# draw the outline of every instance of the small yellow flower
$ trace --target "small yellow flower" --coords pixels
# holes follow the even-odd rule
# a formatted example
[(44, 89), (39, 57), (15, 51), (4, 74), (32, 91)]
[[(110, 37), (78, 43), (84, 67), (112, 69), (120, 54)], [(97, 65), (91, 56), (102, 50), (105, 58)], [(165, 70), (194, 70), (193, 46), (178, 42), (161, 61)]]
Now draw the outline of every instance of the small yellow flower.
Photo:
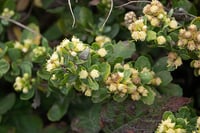
[(93, 79), (98, 78), (100, 74), (99, 75), (99, 71), (95, 69), (93, 69), (90, 73), (90, 75)]
[(155, 26), (156, 27), (160, 25), (160, 20), (158, 18), (154, 17), (153, 17), (150, 22), (152, 26)]
[(171, 20), (169, 24), (169, 27), (173, 29), (177, 28), (178, 24), (176, 20)]
[(164, 36), (158, 36), (157, 38), (157, 42), (160, 46), (161, 45), (166, 43), (166, 40)]
[(150, 8), (150, 12), (153, 13), (157, 13), (159, 9), (159, 7), (155, 5), (152, 5)]
[(108, 86), (109, 91), (114, 92), (117, 90), (117, 85), (113, 83), (111, 83), (109, 87)]
[(99, 57), (103, 57), (107, 55), (107, 52), (105, 48), (101, 48), (96, 52), (101, 56)]
[(88, 76), (88, 72), (85, 70), (81, 70), (79, 73), (79, 78), (82, 79), (86, 79)]
[(85, 92), (85, 96), (91, 97), (90, 96), (92, 95), (92, 91), (89, 89), (88, 88)]
[(136, 91), (135, 92), (131, 94), (131, 99), (135, 101), (139, 100), (141, 98), (140, 94)]
[(101, 35), (100, 35), (96, 37), (95, 40), (97, 43), (97, 45), (98, 43), (100, 47), (104, 47), (102, 46), (107, 42), (111, 42), (111, 39), (109, 37)]

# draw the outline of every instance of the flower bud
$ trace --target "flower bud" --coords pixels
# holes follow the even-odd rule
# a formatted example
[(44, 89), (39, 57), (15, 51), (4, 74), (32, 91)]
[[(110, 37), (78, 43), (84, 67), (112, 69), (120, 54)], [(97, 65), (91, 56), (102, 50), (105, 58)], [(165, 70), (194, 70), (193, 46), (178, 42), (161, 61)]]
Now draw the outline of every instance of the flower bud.
[(157, 42), (160, 46), (161, 45), (166, 43), (166, 40), (164, 36), (158, 36), (157, 38)]
[(141, 97), (137, 91), (132, 94), (131, 95), (131, 99), (135, 101), (139, 100)]
[(158, 6), (154, 5), (153, 4), (150, 8), (150, 12), (153, 13), (153, 14), (158, 12), (159, 8)]
[(188, 25), (188, 29), (193, 32), (196, 31), (197, 31), (197, 26), (193, 24), (192, 23), (189, 27)]
[(90, 96), (92, 95), (92, 91), (89, 89), (88, 88), (85, 92), (85, 96), (91, 97)]
[(94, 79), (99, 77), (99, 71), (95, 69), (94, 69), (90, 72), (90, 76)]
[(151, 25), (156, 27), (160, 25), (160, 23), (159, 19), (154, 17), (155, 18), (152, 18), (151, 22), (150, 20)]
[(176, 20), (171, 20), (169, 24), (169, 27), (173, 29), (177, 28), (178, 24)]
[(190, 39), (192, 37), (192, 33), (190, 31), (186, 31), (184, 34), (184, 37), (188, 39)]
[(192, 40), (188, 42), (187, 48), (191, 51), (195, 50), (196, 48), (196, 44), (195, 46), (194, 40), (193, 42)]
[(200, 33), (197, 33), (197, 40), (200, 44)]
[(107, 52), (105, 48), (101, 48), (96, 52), (101, 56), (99, 57), (103, 57), (107, 55)]
[(86, 79), (88, 76), (88, 72), (85, 70), (81, 70), (79, 73), (79, 78), (82, 79)]

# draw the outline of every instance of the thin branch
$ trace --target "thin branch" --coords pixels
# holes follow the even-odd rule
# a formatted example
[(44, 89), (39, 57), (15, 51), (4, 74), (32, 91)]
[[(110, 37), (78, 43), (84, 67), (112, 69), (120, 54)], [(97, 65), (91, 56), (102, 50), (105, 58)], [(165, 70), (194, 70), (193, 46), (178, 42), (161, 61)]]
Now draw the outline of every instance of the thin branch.
[(138, 1), (140, 0), (136, 1), (131, 1), (126, 3), (119, 6), (115, 6), (118, 8), (123, 7), (130, 4), (135, 3), (152, 3), (150, 1), (142, 0)]
[(2, 16), (0, 16), (0, 19), (2, 19), (10, 22), (19, 26), (20, 27), (21, 27), (37, 35), (39, 35), (43, 37), (41, 34), (28, 27), (25, 25), (23, 25), (23, 24), (16, 21), (10, 18), (6, 18)]
[(73, 20), (72, 28), (74, 28), (76, 21), (74, 14), (72, 9), (71, 2), (70, 0), (67, 0), (70, 10)]
[(103, 29), (110, 16), (113, 9), (113, 0), (110, 0), (110, 2), (111, 6), (108, 14), (105, 21), (104, 22), (101, 27), (101, 29)]

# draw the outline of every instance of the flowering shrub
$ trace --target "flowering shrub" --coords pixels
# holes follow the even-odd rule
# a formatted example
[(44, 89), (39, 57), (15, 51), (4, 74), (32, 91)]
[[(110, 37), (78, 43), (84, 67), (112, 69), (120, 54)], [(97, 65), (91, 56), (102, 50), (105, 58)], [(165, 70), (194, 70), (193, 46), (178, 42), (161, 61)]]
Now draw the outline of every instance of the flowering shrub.
[[(196, 133), (200, 132), (200, 118), (198, 117), (199, 97), (199, 91), (197, 90), (189, 90), (197, 94), (188, 95), (184, 84), (191, 89), (200, 74), (200, 27), (199, 18), (191, 14), (197, 14), (195, 5), (187, 0), (179, 1), (172, 0), (172, 5), (164, 6), (168, 2), (155, 0), (149, 1), (131, 1), (127, 3), (119, 0), (115, 1), (101, 0), (83, 1), (73, 2), (68, 0), (69, 8), (64, 1), (51, 0), (17, 1), (6, 0), (1, 2), (0, 9), (1, 13), (0, 17), (1, 21), (0, 26), (0, 83), (1, 87), (0, 100), (0, 132), (26, 133), (31, 132), (36, 133), (41, 132), (48, 133), (53, 132), (57, 133), (72, 132), (82, 133), (113, 132), (139, 132), (174, 133), (185, 133), (189, 132)], [(187, 79), (179, 78), (177, 72), (182, 69), (189, 72)], [(88, 4), (93, 9), (87, 8)], [(185, 4), (190, 7), (184, 7)]]

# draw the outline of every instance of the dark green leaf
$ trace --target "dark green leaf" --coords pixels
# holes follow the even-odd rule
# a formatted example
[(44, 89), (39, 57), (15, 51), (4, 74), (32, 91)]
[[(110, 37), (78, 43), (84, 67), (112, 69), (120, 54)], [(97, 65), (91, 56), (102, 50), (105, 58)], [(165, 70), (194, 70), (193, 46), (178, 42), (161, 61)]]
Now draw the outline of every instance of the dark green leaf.
[(22, 58), (22, 54), (21, 50), (14, 48), (9, 48), (8, 50), (8, 54), (11, 60), (14, 61), (18, 60), (18, 59)]
[(80, 112), (74, 119), (73, 119), (71, 124), (72, 130), (78, 133), (98, 133), (100, 130), (100, 112), (101, 110), (100, 105), (96, 104), (94, 104), (90, 109), (83, 111), (85, 112), (81, 111)]
[(172, 80), (173, 79), (170, 72), (168, 71), (161, 71), (155, 74), (159, 77), (160, 77), (162, 82), (161, 82), (160, 86), (165, 86), (169, 84)]
[(23, 61), (20, 65), (21, 70), (23, 74), (26, 73), (28, 73), (30, 76), (32, 73), (32, 68), (33, 66), (31, 62), (29, 61)]
[(14, 93), (11, 93), (1, 99), (0, 100), (0, 106), (1, 104), (0, 109), (0, 117), (3, 113), (4, 114), (9, 110), (12, 108), (15, 103), (15, 101), (16, 97)]
[(167, 59), (169, 58), (165, 57), (160, 58), (154, 65), (153, 68), (152, 68), (154, 72), (158, 72), (162, 71), (167, 70)]
[(89, 9), (85, 7), (81, 7), (79, 14), (80, 18), (80, 22), (84, 27), (88, 26), (88, 25), (93, 23), (93, 17), (92, 13)]
[(180, 86), (176, 84), (171, 83), (166, 86), (162, 86), (164, 87), (159, 88), (159, 91), (163, 94), (169, 96), (182, 96), (183, 92), (181, 87)]
[(9, 63), (4, 59), (0, 59), (0, 78), (6, 73), (7, 73), (10, 67)]
[(135, 45), (134, 43), (130, 42), (120, 42), (122, 41), (118, 42), (117, 44), (113, 45), (114, 52), (113, 53), (110, 60), (112, 60), (112, 61), (116, 58), (120, 57), (124, 59), (129, 58), (130, 58), (135, 51), (136, 50)]
[(144, 56), (140, 56), (136, 61), (135, 64), (135, 68), (139, 70), (140, 71), (144, 68), (152, 69), (151, 68), (151, 64), (148, 58)]

